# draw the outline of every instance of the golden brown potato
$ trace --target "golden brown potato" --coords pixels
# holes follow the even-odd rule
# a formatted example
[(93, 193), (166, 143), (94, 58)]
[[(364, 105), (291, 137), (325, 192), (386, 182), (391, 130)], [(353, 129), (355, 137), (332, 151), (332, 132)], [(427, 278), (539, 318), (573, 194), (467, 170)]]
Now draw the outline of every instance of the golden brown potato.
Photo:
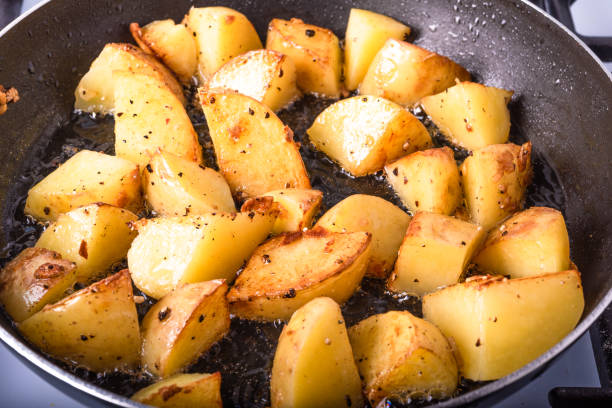
[(231, 312), (241, 318), (255, 320), (272, 321), (277, 319), (288, 320), (294, 311), (316, 297), (327, 296), (342, 304), (354, 293), (363, 278), (369, 258), (371, 235), (365, 232), (347, 233), (334, 233), (319, 229), (301, 232), (286, 233), (273, 238), (257, 248), (228, 294)]
[(271, 408), (330, 407), (362, 407), (364, 403), (361, 393), (361, 383), (353, 355), (340, 307), (334, 300), (326, 297), (320, 297), (312, 300), (297, 310), (292, 316), (288, 324), (284, 327), (279, 339), (274, 358), (271, 377)]
[(167, 152), (157, 152), (143, 171), (143, 185), (146, 199), (152, 209), (161, 216), (186, 215), (197, 215), (215, 211), (230, 212), (236, 212), (235, 205), (228, 184), (220, 174), (211, 168), (203, 168), (196, 163)]
[(410, 106), (419, 101), (422, 97), (438, 93), (455, 84), (455, 79), (466, 81), (470, 80), (470, 75), (465, 69), (448, 58), (409, 43), (390, 38), (375, 56), (359, 88), (359, 94), (380, 96), (405, 106)]
[(178, 156), (197, 163), (202, 163), (202, 152), (198, 137), (184, 108), (179, 101), (167, 88), (155, 81), (152, 77), (123, 71), (114, 73), (115, 87), (115, 152), (117, 156), (127, 159), (139, 165), (142, 170), (158, 149), (172, 153)]
[(291, 129), (283, 124), (273, 111), (259, 102), (249, 97), (234, 93), (219, 93), (200, 90), (200, 98), (215, 150), (218, 165), (221, 172), (227, 181), (234, 195), (241, 199), (262, 195), (266, 192), (286, 188), (310, 188), (310, 182)]
[(142, 199), (140, 189), (140, 175), (138, 166), (128, 160), (98, 152), (83, 150), (73, 156), (29, 190), (24, 212), (40, 220), (47, 221), (55, 221), (59, 215), (84, 205), (100, 202), (127, 209), (133, 212), (139, 211), (142, 207)]
[(61, 254), (42, 248), (27, 248), (3, 268), (0, 277), (0, 302), (4, 307), (7, 313), (17, 322), (21, 322), (40, 310), (47, 304), (60, 300), (76, 282), (76, 265), (72, 262), (61, 259)]
[(82, 78), (75, 91), (75, 109), (90, 112), (98, 112), (103, 114), (112, 113), (115, 109), (114, 99), (116, 85), (114, 71), (126, 71), (150, 76), (155, 83), (168, 88), (182, 104), (186, 103), (181, 86), (169, 70), (156, 59), (131, 44), (109, 43), (104, 48), (99, 55), (93, 62), (89, 70)]
[(418, 318), (405, 311), (391, 311), (386, 313), (372, 316), (360, 322), (349, 329), (349, 335), (357, 365), (364, 382), (364, 391), (372, 407), (376, 407), (383, 398), (409, 403), (411, 398), (420, 397), (444, 398), (452, 395), (458, 385), (458, 369), (450, 344), (437, 327), (426, 321)]
[(142, 355), (143, 367), (149, 372), (159, 377), (167, 377), (183, 370), (220, 339), (229, 331), (230, 321), (228, 305), (226, 297), (227, 285), (223, 279), (187, 284), (179, 287), (166, 295), (149, 310), (142, 321), (142, 336), (143, 340)]
[(140, 390), (130, 398), (136, 401), (148, 405), (161, 408), (222, 408), (223, 405), (220, 392), (221, 380), (221, 375), (219, 371), (212, 374), (180, 374), (155, 383)]
[(379, 97), (367, 96), (356, 96), (351, 98), (341, 100), (326, 108), (316, 119), (307, 132), (311, 143), (356, 177), (378, 172), (388, 162), (415, 151), (431, 147), (432, 141), (428, 131), (417, 118), (397, 104)]
[(132, 285), (128, 270), (123, 270), (74, 293), (57, 303), (48, 305), (32, 316), (18, 325), (20, 331), (28, 341), (45, 353), (59, 360), (82, 367), (94, 372), (132, 371), (139, 366), (141, 345), (137, 313), (132, 291)]
[(137, 216), (127, 210), (100, 203), (75, 209), (62, 215), (43, 232), (37, 242), (36, 247), (48, 249), (59, 253), (65, 259), (75, 263), (79, 282), (87, 283), (105, 272), (115, 263), (124, 259), (136, 234), (127, 224), (137, 220)]
[(348, 197), (341, 201), (325, 213), (318, 221), (316, 226), (335, 232), (357, 232), (362, 231), (372, 233), (372, 247), (367, 269), (366, 276), (377, 278), (386, 278), (393, 267), (403, 238), (410, 221), (411, 217), (402, 210), (391, 203), (379, 197), (368, 195), (356, 194)]
[(390, 38), (397, 40), (406, 40), (412, 30), (409, 27), (391, 18), (371, 11), (354, 8), (351, 8), (346, 30), (344, 52), (345, 50), (345, 62), (344, 71), (346, 88), (350, 91), (357, 89), (366, 74), (369, 67), (377, 53), (384, 45), (386, 41)]
[(306, 93), (313, 93), (320, 96), (335, 98), (339, 97), (342, 90), (341, 76), (342, 66), (342, 57), (338, 39), (332, 31), (314, 25), (306, 24), (300, 19), (293, 18), (289, 21), (278, 19), (271, 20), (269, 24), (266, 44), (266, 48), (277, 51), (288, 56), (295, 64), (298, 87)]
[(425, 212), (418, 212), (412, 219), (400, 248), (395, 268), (389, 279), (388, 286), (389, 290), (396, 292), (406, 292), (412, 295), (420, 296), (434, 291), (439, 287), (457, 283), (461, 277), (473, 254), (479, 247), (485, 236), (485, 231), (481, 227), (449, 216)]
[(459, 171), (455, 161), (453, 151), (447, 147), (441, 147), (415, 152), (385, 166), (385, 171), (387, 179), (406, 207), (412, 212), (423, 211), (451, 215), (462, 202), (462, 192)]
[(478, 149), (493, 144), (499, 144), (508, 142), (510, 127), (510, 115), (507, 105), (513, 95), (512, 91), (486, 86), (471, 82), (461, 82), (438, 94), (424, 97), (420, 102), (426, 112), (444, 135), (454, 144), (470, 150)]
[(203, 86), (208, 90), (230, 90), (251, 97), (267, 106), (273, 111), (277, 111), (286, 107), (301, 95), (296, 86), (296, 70), (293, 61), (285, 55), (272, 50), (254, 50), (235, 57), (219, 68), (208, 80)]
[(532, 169), (531, 164), (531, 143), (528, 142), (520, 146), (511, 143), (507, 144), (492, 145), (476, 150), (463, 163), (461, 167), (462, 181), (466, 205), (471, 220), (488, 230), (507, 217), (522, 208), (527, 188), (531, 180)]
[(539, 356), (559, 341), (573, 329), (582, 315), (584, 303), (580, 274), (575, 269), (541, 276), (516, 279), (486, 276), (473, 277), (464, 283), (458, 284), (423, 297), (423, 313), (425, 318), (437, 325), (448, 338), (452, 338), (461, 358), (460, 371), (465, 378), (477, 381), (495, 380), (513, 372)]
[(568, 234), (562, 213), (555, 209), (544, 207), (534, 207), (516, 214), (491, 231), (483, 247), (474, 259), (474, 263), (484, 270), (511, 277), (517, 278), (540, 275), (547, 273), (564, 271), (570, 267), (570, 247)]

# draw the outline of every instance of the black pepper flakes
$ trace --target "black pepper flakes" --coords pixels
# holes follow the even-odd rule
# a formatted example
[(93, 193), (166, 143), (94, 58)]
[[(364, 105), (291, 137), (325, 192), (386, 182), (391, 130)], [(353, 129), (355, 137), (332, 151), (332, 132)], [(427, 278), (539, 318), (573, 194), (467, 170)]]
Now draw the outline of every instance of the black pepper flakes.
[(268, 264), (271, 263), (271, 260), (269, 255), (268, 254), (264, 254), (262, 257), (263, 261), (264, 264)]
[(398, 168), (397, 167), (393, 169), (393, 174), (396, 176), (398, 176), (399, 172)]
[(265, 115), (265, 119), (268, 119), (270, 116), (269, 112), (266, 112)]
[(283, 298), (292, 298), (296, 297), (296, 292), (294, 288), (290, 288), (288, 292), (283, 295)]
[(50, 211), (50, 208), (49, 207), (45, 207), (44, 206), (43, 211), (45, 215), (49, 215)]
[(255, 114), (254, 110), (253, 109), (249, 107), (249, 113), (251, 116)]
[(203, 314), (201, 314), (198, 319), (199, 324), (200, 323), (203, 322), (203, 321), (205, 317)]
[(309, 37), (314, 37), (315, 35), (315, 31), (311, 29), (306, 29), (305, 31), (305, 35)]
[(89, 338), (85, 335), (81, 335), (80, 338), (82, 341), (87, 341), (88, 339)]
[(352, 405), (352, 401), (349, 395), (345, 395), (345, 398), (347, 407), (351, 407)]
[(149, 164), (146, 165), (146, 170), (150, 173), (154, 172), (153, 171), (152, 166)]
[(159, 321), (162, 321), (166, 319), (170, 316), (171, 310), (171, 309), (167, 307), (163, 309), (158, 313), (158, 317)]
[(214, 104), (216, 102), (216, 98), (213, 96), (211, 96), (209, 100), (210, 105), (211, 104)]
[(279, 74), (279, 78), (283, 77), (284, 73), (285, 72), (281, 69), (280, 68)]
[(478, 338), (475, 344), (476, 347), (480, 347), (482, 344), (480, 338)]
[(178, 177), (182, 177), (183, 175), (182, 171), (181, 173), (180, 171), (178, 174)]

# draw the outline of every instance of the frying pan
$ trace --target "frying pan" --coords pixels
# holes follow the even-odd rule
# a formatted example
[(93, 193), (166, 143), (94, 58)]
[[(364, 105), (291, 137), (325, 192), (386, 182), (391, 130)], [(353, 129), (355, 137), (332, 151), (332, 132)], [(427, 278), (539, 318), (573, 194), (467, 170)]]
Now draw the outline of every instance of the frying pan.
[[(551, 163), (563, 188), (558, 192), (570, 235), (573, 261), (581, 268), (586, 303), (583, 317), (577, 327), (561, 341), (540, 357), (514, 373), (437, 404), (441, 407), (465, 404), (488, 405), (510, 393), (530, 380), (589, 328), (612, 299), (612, 229), (611, 170), (612, 144), (609, 139), (612, 128), (612, 77), (587, 47), (574, 35), (536, 8), (520, 0), (342, 0), (331, 2), (327, 0), (226, 0), (222, 1), (195, 1), (196, 6), (223, 5), (237, 9), (249, 17), (263, 39), (269, 19), (299, 17), (308, 22), (330, 28), (342, 39), (350, 7), (359, 7), (383, 13), (406, 23), (415, 29), (414, 43), (451, 58), (467, 68), (478, 82), (514, 90), (516, 95), (510, 107), (513, 133), (527, 136), (542, 159)], [(16, 238), (10, 234), (11, 221), (19, 210), (17, 193), (13, 187), (19, 180), (24, 169), (51, 143), (50, 136), (69, 120), (73, 104), (73, 89), (106, 42), (130, 41), (128, 23), (132, 21), (143, 23), (162, 18), (172, 18), (179, 21), (194, 1), (53, 0), (42, 4), (0, 32), (0, 83), (19, 89), (21, 101), (9, 107), (8, 113), (0, 117), (0, 204), (2, 215), (0, 246), (7, 249)], [(25, 343), (5, 315), (0, 320), (0, 338), (27, 364), (53, 384), (91, 406), (140, 406), (127, 398), (91, 384), (80, 377), (64, 370)]]

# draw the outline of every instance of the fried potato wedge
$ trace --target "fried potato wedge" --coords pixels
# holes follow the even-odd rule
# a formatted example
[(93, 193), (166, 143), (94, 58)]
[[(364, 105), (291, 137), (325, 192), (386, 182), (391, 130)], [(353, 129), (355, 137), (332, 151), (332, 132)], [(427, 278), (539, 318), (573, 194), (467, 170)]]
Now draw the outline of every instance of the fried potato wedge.
[(271, 377), (271, 408), (328, 407), (361, 407), (364, 403), (361, 391), (361, 381), (357, 370), (343, 317), (339, 306), (332, 298), (320, 297), (312, 300), (297, 310), (292, 316), (288, 324), (284, 327), (279, 339), (274, 358)]
[(230, 323), (229, 311), (226, 296), (228, 286), (223, 279), (203, 282), (186, 284), (170, 292), (151, 307), (145, 316), (142, 323), (142, 361), (144, 369), (159, 377), (167, 377), (183, 370), (220, 339), (229, 331)]
[(357, 365), (364, 382), (364, 390), (371, 406), (376, 407), (383, 398), (409, 403), (411, 398), (425, 397), (442, 398), (451, 396), (458, 385), (458, 369), (450, 344), (436, 326), (405, 311), (392, 311), (372, 316), (351, 327), (348, 333)]
[(371, 235), (365, 232), (345, 233), (335, 233), (320, 229), (282, 234), (262, 244), (253, 254), (228, 294), (231, 312), (240, 318), (264, 321), (272, 321), (277, 319), (288, 320), (295, 311), (316, 297), (327, 296), (342, 304), (354, 293), (363, 278), (369, 258), (371, 243)]
[(74, 293), (57, 303), (47, 305), (40, 311), (18, 325), (20, 331), (28, 341), (45, 353), (59, 360), (96, 372), (133, 371), (139, 366), (141, 344), (137, 313), (132, 291), (132, 285), (128, 270), (123, 270)]
[(81, 150), (29, 190), (25, 206), (24, 212), (42, 221), (55, 221), (60, 215), (78, 207), (100, 202), (127, 209), (133, 212), (139, 211), (142, 207), (142, 198), (140, 190), (140, 174), (138, 165), (128, 160), (98, 152), (86, 150)]
[(223, 406), (220, 392), (221, 382), (221, 375), (219, 371), (212, 374), (179, 374), (153, 384), (140, 390), (130, 398), (136, 401), (148, 405), (161, 408), (222, 408)]

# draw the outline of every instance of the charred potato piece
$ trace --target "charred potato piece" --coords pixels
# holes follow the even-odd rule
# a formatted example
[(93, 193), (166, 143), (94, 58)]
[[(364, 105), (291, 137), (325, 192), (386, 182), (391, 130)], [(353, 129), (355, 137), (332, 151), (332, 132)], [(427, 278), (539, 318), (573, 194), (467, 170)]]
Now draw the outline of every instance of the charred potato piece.
[(360, 94), (380, 96), (405, 106), (411, 106), (425, 96), (439, 93), (455, 84), (456, 79), (466, 81), (470, 80), (470, 75), (465, 69), (448, 58), (409, 43), (390, 38), (375, 56), (359, 88)]
[(139, 211), (142, 206), (142, 199), (140, 191), (140, 175), (138, 166), (128, 160), (98, 152), (83, 150), (73, 156), (29, 190), (25, 206), (24, 212), (42, 221), (54, 221), (62, 214), (84, 205), (100, 202), (127, 209), (133, 212)]
[(130, 398), (136, 401), (148, 405), (161, 408), (222, 408), (223, 406), (220, 392), (221, 382), (221, 375), (219, 371), (212, 374), (179, 374), (153, 384), (140, 390)]
[(230, 321), (228, 305), (226, 297), (227, 285), (224, 280), (213, 280), (211, 281), (187, 284), (174, 290), (166, 295), (149, 310), (142, 321), (142, 336), (143, 340), (142, 357), (143, 367), (149, 372), (159, 377), (167, 377), (185, 369), (189, 364), (193, 362), (229, 331)]
[(369, 195), (355, 194), (346, 198), (327, 211), (318, 221), (316, 226), (335, 232), (353, 232), (364, 231), (372, 234), (372, 247), (367, 269), (366, 276), (377, 278), (386, 278), (394, 265), (400, 245), (410, 222), (411, 217), (402, 210), (391, 203), (379, 197)]
[(379, 97), (369, 96), (355, 96), (335, 103), (324, 110), (316, 119), (307, 132), (311, 143), (356, 177), (378, 172), (387, 163), (414, 151), (431, 147), (432, 141), (428, 131), (420, 121), (409, 112), (397, 104)]
[(137, 313), (132, 291), (132, 285), (128, 270), (123, 270), (74, 293), (57, 303), (48, 305), (32, 316), (18, 325), (20, 331), (28, 341), (53, 358), (96, 372), (133, 371), (139, 366), (141, 345)]
[(448, 338), (452, 338), (461, 359), (460, 372), (465, 378), (477, 381), (495, 380), (513, 372), (542, 354), (567, 335), (577, 324), (583, 312), (584, 301), (580, 275), (577, 271), (571, 270), (541, 276), (516, 279), (486, 276), (473, 277), (464, 283), (458, 284), (423, 297), (423, 312), (425, 319), (434, 323)]
[(364, 402), (361, 393), (361, 383), (354, 359), (345, 324), (339, 305), (332, 298), (320, 297), (312, 300), (297, 310), (281, 333), (275, 353), (271, 377), (271, 408), (328, 407), (362, 407)]
[(269, 24), (266, 45), (267, 49), (274, 50), (286, 55), (295, 63), (298, 87), (304, 92), (332, 98), (336, 98), (340, 96), (342, 89), (341, 77), (342, 65), (342, 57), (338, 39), (334, 33), (327, 29), (305, 23), (299, 19), (293, 18), (289, 21), (274, 18)]
[(363, 379), (365, 393), (372, 407), (376, 407), (383, 398), (409, 403), (411, 398), (425, 397), (442, 398), (451, 396), (458, 385), (458, 369), (450, 344), (437, 327), (426, 321), (418, 318), (406, 311), (391, 311), (386, 313), (374, 315), (360, 322), (349, 329), (349, 336), (359, 371)]
[(316, 297), (327, 296), (342, 304), (356, 291), (363, 277), (369, 260), (371, 235), (365, 232), (345, 233), (334, 233), (319, 229), (300, 232), (286, 233), (273, 238), (257, 248), (228, 294), (231, 312), (240, 318), (264, 321), (272, 321), (277, 319), (288, 320), (294, 311)]

